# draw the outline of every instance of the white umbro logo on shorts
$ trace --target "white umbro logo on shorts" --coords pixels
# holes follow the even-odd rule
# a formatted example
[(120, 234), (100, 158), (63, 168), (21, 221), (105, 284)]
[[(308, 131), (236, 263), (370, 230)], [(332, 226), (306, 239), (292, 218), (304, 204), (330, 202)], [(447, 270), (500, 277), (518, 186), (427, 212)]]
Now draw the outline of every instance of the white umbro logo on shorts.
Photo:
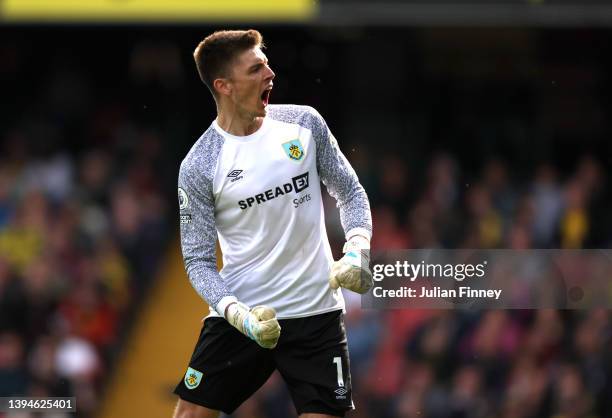
[(341, 387), (337, 389), (334, 392), (339, 395), (344, 395), (348, 392), (345, 388)]
[(235, 169), (237, 170), (232, 170), (228, 175), (228, 176), (226, 177), (231, 178), (231, 182), (234, 182), (239, 180), (243, 178), (244, 177), (240, 174), (244, 171), (242, 170)]

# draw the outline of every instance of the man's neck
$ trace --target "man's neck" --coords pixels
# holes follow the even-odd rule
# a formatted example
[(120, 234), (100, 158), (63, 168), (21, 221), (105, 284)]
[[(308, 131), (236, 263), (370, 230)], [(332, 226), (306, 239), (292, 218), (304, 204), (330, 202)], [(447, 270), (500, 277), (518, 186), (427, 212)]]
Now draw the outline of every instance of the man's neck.
[(230, 112), (218, 111), (217, 123), (221, 129), (233, 135), (240, 136), (245, 136), (250, 135), (257, 131), (261, 126), (263, 121), (263, 117), (242, 117), (236, 112)]

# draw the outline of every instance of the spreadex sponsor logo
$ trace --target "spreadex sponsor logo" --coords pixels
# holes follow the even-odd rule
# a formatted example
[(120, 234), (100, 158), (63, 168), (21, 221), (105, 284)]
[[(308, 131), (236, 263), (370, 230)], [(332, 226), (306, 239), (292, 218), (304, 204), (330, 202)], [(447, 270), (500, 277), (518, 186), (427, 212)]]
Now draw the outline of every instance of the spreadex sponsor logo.
[[(243, 210), (253, 206), (253, 204), (261, 204), (265, 202), (292, 192), (299, 193), (309, 187), (309, 172), (304, 173), (292, 178), (291, 181), (267, 190), (263, 192), (247, 198), (238, 202), (239, 207)], [(293, 200), (294, 206), (296, 208), (303, 203), (311, 200), (310, 194), (307, 194)]]

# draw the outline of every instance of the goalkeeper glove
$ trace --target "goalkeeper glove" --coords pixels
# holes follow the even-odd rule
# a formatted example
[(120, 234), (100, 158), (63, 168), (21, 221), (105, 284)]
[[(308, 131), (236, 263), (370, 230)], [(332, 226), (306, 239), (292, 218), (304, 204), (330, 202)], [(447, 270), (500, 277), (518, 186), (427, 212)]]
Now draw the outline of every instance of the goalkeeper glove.
[(368, 240), (362, 236), (356, 235), (347, 241), (343, 248), (344, 256), (339, 260), (333, 263), (329, 278), (329, 284), (332, 289), (336, 289), (342, 287), (361, 294), (366, 293), (373, 285), (372, 278), (372, 274), (369, 268), (369, 252), (370, 246)]
[(281, 328), (277, 319), (275, 310), (267, 306), (257, 306), (251, 310), (247, 305), (240, 302), (234, 302), (227, 306), (225, 315), (228, 322), (242, 333), (253, 340), (262, 347), (270, 349), (274, 348), (277, 344), (280, 334)]

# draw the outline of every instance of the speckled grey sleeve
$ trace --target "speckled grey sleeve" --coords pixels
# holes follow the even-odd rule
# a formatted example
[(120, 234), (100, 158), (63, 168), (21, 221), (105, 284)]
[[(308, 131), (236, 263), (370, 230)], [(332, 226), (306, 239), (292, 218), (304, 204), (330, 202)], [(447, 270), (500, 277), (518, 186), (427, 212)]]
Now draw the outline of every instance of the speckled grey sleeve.
[(180, 216), (181, 246), (186, 270), (193, 287), (212, 308), (216, 307), (221, 298), (233, 295), (223, 281), (217, 270), (216, 261), (216, 243), (217, 235), (214, 214), (214, 199), (212, 189), (212, 184), (217, 161), (223, 145), (223, 139), (214, 129), (209, 128), (195, 144), (183, 161), (180, 168), (178, 185)]
[(365, 229), (371, 236), (372, 230), (372, 222), (369, 202), (365, 190), (359, 182), (356, 173), (339, 148), (338, 144), (323, 118), (314, 108), (306, 106), (284, 105), (270, 106), (269, 115), (275, 119), (297, 123), (311, 130), (316, 144), (317, 160), (317, 168), (321, 179), (331, 196), (336, 199), (340, 214), (341, 221), (345, 234), (354, 229)]

